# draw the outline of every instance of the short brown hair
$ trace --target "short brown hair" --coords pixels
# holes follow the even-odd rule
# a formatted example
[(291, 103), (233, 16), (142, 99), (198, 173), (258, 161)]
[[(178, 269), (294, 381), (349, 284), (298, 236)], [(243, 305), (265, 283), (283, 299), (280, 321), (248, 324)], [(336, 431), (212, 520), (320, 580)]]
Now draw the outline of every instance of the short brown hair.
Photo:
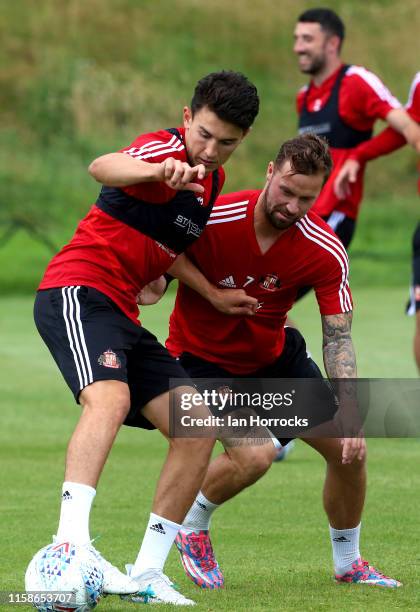
[(301, 174), (305, 175), (324, 174), (324, 184), (331, 172), (332, 166), (332, 161), (327, 141), (324, 139), (312, 133), (307, 133), (284, 142), (279, 151), (274, 163), (275, 169), (280, 169), (286, 161), (289, 161), (293, 174)]

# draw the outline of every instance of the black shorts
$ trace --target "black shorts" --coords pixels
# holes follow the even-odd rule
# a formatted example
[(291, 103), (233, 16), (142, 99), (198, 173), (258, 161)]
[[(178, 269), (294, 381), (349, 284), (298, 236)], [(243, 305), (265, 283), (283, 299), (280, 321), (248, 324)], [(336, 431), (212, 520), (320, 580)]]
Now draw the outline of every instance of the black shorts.
[(343, 213), (338, 211), (334, 211), (327, 217), (322, 217), (326, 222), (336, 234), (346, 249), (350, 246), (355, 230), (356, 225), (356, 221), (350, 218)]
[[(317, 387), (322, 395), (321, 401), (322, 411), (317, 416), (314, 426), (329, 421), (334, 417), (337, 410), (337, 401), (332, 388), (328, 381), (324, 380), (322, 373), (313, 359), (308, 356), (304, 338), (298, 330), (287, 326), (285, 332), (286, 336), (284, 348), (280, 356), (271, 364), (252, 372), (242, 375), (234, 374), (220, 367), (216, 364), (186, 352), (181, 355), (179, 361), (188, 374), (193, 379), (215, 379), (217, 385), (224, 386), (220, 383), (225, 379), (232, 381), (233, 377), (239, 384), (242, 379), (273, 379), (284, 378), (297, 379), (301, 378), (311, 379), (315, 378), (323, 380), (323, 384)], [(282, 445), (286, 444), (293, 438), (278, 438)], [(313, 397), (308, 397), (308, 406), (312, 407)], [(217, 416), (217, 408), (211, 408), (212, 412)], [(202, 393), (205, 388), (200, 388), (200, 384), (195, 384)]]
[(420, 222), (414, 232), (412, 240), (412, 282), (410, 288), (410, 296), (406, 311), (408, 315), (413, 315), (420, 310)]
[[(356, 221), (346, 216), (345, 214), (338, 211), (334, 211), (327, 217), (323, 217), (324, 221), (331, 227), (346, 249), (348, 248), (352, 240), (355, 231)], [(305, 295), (313, 288), (309, 286), (305, 286), (300, 288), (297, 293), (296, 301), (300, 300)]]
[(128, 384), (131, 396), (131, 408), (125, 422), (126, 425), (148, 429), (154, 429), (153, 425), (141, 415), (140, 409), (153, 399), (169, 390), (169, 379), (185, 379), (189, 377), (181, 366), (157, 340), (155, 336), (142, 327), (135, 324), (120, 310), (110, 298), (95, 289), (84, 286), (70, 286), (39, 291), (36, 297), (34, 309), (34, 317), (37, 328), (58, 366), (65, 380), (72, 391), (77, 402), (81, 391), (91, 383), (103, 380), (117, 380)]

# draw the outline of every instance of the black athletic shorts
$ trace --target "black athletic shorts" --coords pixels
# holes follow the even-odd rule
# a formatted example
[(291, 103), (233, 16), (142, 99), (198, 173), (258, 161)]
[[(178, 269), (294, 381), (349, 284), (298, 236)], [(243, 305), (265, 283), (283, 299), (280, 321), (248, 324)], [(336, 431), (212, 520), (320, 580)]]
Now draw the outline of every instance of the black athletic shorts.
[[(347, 250), (352, 240), (355, 231), (356, 221), (346, 216), (345, 214), (338, 211), (334, 211), (327, 217), (323, 217), (324, 220), (333, 230), (342, 243), (346, 250)], [(296, 301), (300, 300), (305, 295), (313, 288), (309, 286), (305, 286), (300, 288), (297, 293)]]
[(406, 310), (408, 315), (413, 315), (420, 310), (420, 222), (414, 232), (412, 240), (412, 282), (410, 288), (410, 298)]
[(142, 327), (135, 324), (120, 310), (110, 298), (95, 289), (84, 286), (70, 286), (38, 291), (34, 308), (34, 317), (37, 328), (58, 366), (65, 380), (72, 391), (77, 402), (82, 389), (95, 381), (108, 380), (118, 380), (128, 384), (131, 396), (131, 408), (125, 422), (126, 425), (148, 429), (154, 429), (153, 425), (141, 415), (140, 409), (153, 399), (169, 390), (169, 379), (184, 379), (183, 385), (188, 376), (181, 366), (157, 340), (155, 336)]
[[(285, 332), (286, 336), (284, 348), (280, 356), (271, 364), (252, 372), (242, 375), (234, 374), (220, 367), (216, 364), (205, 360), (185, 351), (179, 358), (180, 363), (192, 379), (215, 379), (219, 387), (224, 379), (234, 380), (240, 385), (240, 381), (244, 379), (311, 378), (318, 378), (323, 380), (323, 375), (314, 360), (308, 356), (304, 338), (298, 330), (287, 326)], [(324, 380), (324, 384), (318, 388), (322, 396), (322, 413), (318, 414), (314, 426), (329, 421), (334, 417), (337, 410), (337, 401), (332, 388), (328, 381)], [(293, 438), (278, 438), (283, 446)], [(308, 407), (312, 408), (313, 397), (308, 397)], [(210, 407), (211, 411), (217, 416), (217, 407)], [(198, 383), (197, 387), (202, 393), (205, 389)]]

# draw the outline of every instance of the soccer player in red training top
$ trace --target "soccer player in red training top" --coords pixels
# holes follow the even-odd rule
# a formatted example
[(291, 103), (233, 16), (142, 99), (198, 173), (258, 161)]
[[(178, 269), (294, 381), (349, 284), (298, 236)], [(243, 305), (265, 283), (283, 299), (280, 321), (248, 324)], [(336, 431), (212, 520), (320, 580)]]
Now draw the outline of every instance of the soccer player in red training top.
[[(335, 182), (335, 190), (338, 197), (345, 198), (351, 191), (351, 187), (357, 180), (358, 174), (365, 163), (382, 155), (388, 154), (400, 148), (406, 144), (405, 138), (393, 129), (389, 127), (375, 137), (363, 143), (354, 149), (337, 175)], [(414, 355), (417, 367), (420, 374), (420, 222), (415, 229), (412, 241), (413, 258), (412, 263), (412, 284), (410, 292), (410, 299), (407, 309), (407, 314), (416, 315), (416, 325), (413, 343)], [(406, 107), (407, 112), (415, 122), (420, 123), (420, 72), (417, 72), (412, 82)], [(420, 176), (418, 182), (418, 190), (420, 195)]]
[(341, 167), (356, 146), (370, 139), (375, 119), (383, 119), (420, 152), (420, 129), (401, 106), (377, 76), (361, 66), (343, 64), (340, 55), (345, 33), (344, 23), (334, 11), (324, 8), (312, 8), (299, 15), (294, 34), (294, 51), (298, 57), (299, 67), (302, 72), (311, 76), (310, 83), (299, 91), (297, 98), (297, 110), (299, 117), (299, 133), (312, 132), (325, 137), (329, 143), (333, 162), (333, 170), (331, 175), (314, 205), (313, 211), (326, 220), (347, 248), (351, 242), (362, 197), (364, 168), (362, 167), (349, 193), (339, 198), (334, 191), (334, 180)]
[[(121, 424), (150, 429), (157, 428), (168, 438), (169, 378), (185, 378), (185, 372), (153, 335), (139, 325), (136, 297), (142, 286), (163, 273), (180, 253), (201, 235), (224, 181), (223, 165), (245, 136), (258, 112), (259, 101), (256, 89), (241, 73), (224, 71), (206, 76), (197, 83), (190, 108), (184, 107), (184, 126), (139, 136), (132, 144), (121, 151), (100, 157), (91, 164), (90, 172), (103, 186), (96, 203), (80, 223), (72, 240), (51, 261), (41, 282), (35, 304), (35, 320), (39, 331), (82, 409), (82, 414), (68, 446), (60, 519), (56, 540), (90, 546), (89, 515), (98, 480)], [(137, 558), (127, 577), (98, 554), (104, 569), (104, 591), (108, 593), (137, 593), (137, 600), (190, 606), (194, 603), (173, 588), (173, 584), (163, 573), (163, 566), (180, 525), (203, 480), (213, 444), (211, 440), (185, 440), (170, 439), (168, 455), (159, 480), (147, 529)], [(202, 405), (196, 410), (208, 413)], [(134, 477), (141, 483), (141, 474)]]
[[(321, 386), (329, 388), (316, 364), (307, 354), (304, 340), (298, 330), (284, 327), (287, 313), (294, 303), (299, 286), (308, 284), (314, 287), (321, 315), (323, 334), (323, 355), (326, 372), (330, 379), (355, 379), (356, 361), (351, 338), (352, 300), (348, 282), (348, 260), (344, 247), (328, 225), (310, 210), (331, 168), (331, 160), (325, 140), (308, 134), (283, 143), (275, 161), (269, 164), (264, 189), (227, 194), (218, 199), (201, 238), (173, 266), (169, 271), (181, 280), (170, 322), (170, 331), (167, 346), (191, 376), (196, 379), (301, 378), (319, 378)], [(401, 583), (384, 575), (361, 558), (359, 550), (360, 521), (365, 497), (365, 441), (358, 428), (340, 430), (332, 423), (331, 437), (311, 437), (304, 440), (326, 459), (327, 469), (323, 497), (325, 510), (328, 515), (336, 580), (342, 582), (372, 584), (395, 588)], [(275, 451), (272, 441), (252, 446), (229, 445), (225, 439), (225, 452), (211, 462), (201, 490), (190, 510), (176, 539), (186, 573), (200, 587), (217, 588), (223, 585), (224, 579), (213, 553), (209, 535), (210, 516), (217, 507), (257, 480), (270, 467)], [(216, 309), (226, 286), (244, 289), (258, 304), (254, 316), (228, 315)], [(348, 423), (348, 412), (341, 407), (333, 422)], [(329, 420), (337, 409), (329, 391)], [(305, 398), (310, 409), (314, 398), (310, 395)]]

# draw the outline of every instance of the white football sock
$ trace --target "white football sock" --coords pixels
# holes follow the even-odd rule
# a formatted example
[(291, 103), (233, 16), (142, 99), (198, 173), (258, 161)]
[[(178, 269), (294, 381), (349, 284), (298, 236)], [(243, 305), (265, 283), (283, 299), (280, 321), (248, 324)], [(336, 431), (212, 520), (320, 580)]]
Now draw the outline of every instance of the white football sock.
[(162, 570), (165, 563), (171, 547), (181, 526), (178, 524), (153, 513), (151, 513), (146, 531), (136, 560), (130, 575), (134, 578), (149, 569), (155, 569)]
[(73, 543), (82, 545), (90, 542), (89, 527), (89, 516), (93, 500), (96, 494), (96, 490), (90, 486), (79, 483), (73, 483), (68, 481), (63, 483), (61, 509), (59, 526), (56, 537), (58, 542), (69, 541)]
[(361, 523), (356, 528), (340, 530), (335, 529), (330, 526), (330, 535), (333, 553), (333, 558), (335, 573), (340, 575), (350, 571), (353, 563), (360, 558), (359, 542)]
[(209, 530), (212, 513), (220, 506), (211, 502), (205, 497), (201, 491), (200, 491), (197, 496), (186, 516), (183, 523), (182, 529), (188, 533), (197, 532), (201, 530)]

